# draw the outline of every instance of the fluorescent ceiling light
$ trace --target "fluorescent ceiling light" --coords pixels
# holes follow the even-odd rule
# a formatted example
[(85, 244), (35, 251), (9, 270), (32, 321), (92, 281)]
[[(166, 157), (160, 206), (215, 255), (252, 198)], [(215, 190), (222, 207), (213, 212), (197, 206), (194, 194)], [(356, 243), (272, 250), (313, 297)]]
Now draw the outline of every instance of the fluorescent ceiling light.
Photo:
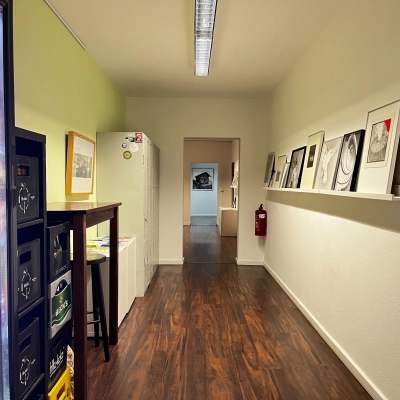
[(217, 0), (196, 0), (195, 9), (195, 24), (194, 28), (195, 42), (195, 76), (208, 76), (210, 61), (213, 37), (215, 17), (216, 12)]

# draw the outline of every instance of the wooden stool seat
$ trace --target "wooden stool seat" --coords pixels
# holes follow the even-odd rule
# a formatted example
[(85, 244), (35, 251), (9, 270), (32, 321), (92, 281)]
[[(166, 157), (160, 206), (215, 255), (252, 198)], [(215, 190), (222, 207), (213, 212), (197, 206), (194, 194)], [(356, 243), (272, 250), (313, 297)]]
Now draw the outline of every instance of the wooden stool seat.
[(87, 265), (100, 264), (106, 261), (106, 256), (96, 253), (87, 253)]
[(92, 281), (92, 288), (93, 310), (87, 314), (93, 314), (93, 321), (86, 322), (89, 324), (93, 324), (95, 332), (95, 347), (99, 347), (99, 324), (101, 327), (103, 343), (106, 363), (110, 360), (107, 326), (105, 309), (102, 282), (100, 264), (106, 261), (106, 256), (95, 253), (87, 253), (87, 266), (91, 265)]

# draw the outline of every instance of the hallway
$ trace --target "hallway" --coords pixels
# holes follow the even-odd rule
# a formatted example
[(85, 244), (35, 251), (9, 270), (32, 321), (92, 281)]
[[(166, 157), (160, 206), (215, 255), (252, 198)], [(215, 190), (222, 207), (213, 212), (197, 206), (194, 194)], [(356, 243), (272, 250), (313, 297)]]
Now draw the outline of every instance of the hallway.
[(243, 400), (283, 399), (288, 400), (372, 399), (320, 337), (292, 302), (262, 266), (236, 266), (232, 254), (236, 254), (236, 238), (221, 238), (216, 227), (184, 227), (184, 256), (186, 261), (183, 266), (160, 266), (144, 298), (137, 298), (121, 328), (119, 345), (111, 348), (111, 362), (105, 363), (102, 348), (93, 348), (93, 341), (89, 341), (89, 399), (132, 400)]

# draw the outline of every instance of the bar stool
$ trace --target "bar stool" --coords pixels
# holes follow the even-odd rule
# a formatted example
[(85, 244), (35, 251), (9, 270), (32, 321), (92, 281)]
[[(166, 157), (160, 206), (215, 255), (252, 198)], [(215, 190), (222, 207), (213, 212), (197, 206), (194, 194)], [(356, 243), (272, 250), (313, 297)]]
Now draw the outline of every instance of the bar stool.
[(86, 313), (89, 314), (93, 314), (93, 321), (89, 321), (86, 323), (94, 325), (95, 335), (95, 347), (99, 347), (99, 324), (101, 327), (105, 359), (106, 362), (110, 361), (110, 357), (108, 341), (108, 337), (106, 317), (103, 293), (103, 289), (102, 282), (100, 264), (106, 261), (106, 257), (103, 255), (95, 253), (87, 253), (87, 265), (91, 265), (93, 310)]

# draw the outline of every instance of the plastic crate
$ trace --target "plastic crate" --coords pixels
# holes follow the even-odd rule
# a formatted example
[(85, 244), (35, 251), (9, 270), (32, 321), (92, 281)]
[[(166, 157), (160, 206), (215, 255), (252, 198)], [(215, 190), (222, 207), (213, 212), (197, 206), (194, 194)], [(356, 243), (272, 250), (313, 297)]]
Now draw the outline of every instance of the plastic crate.
[(16, 380), (17, 384), (17, 393), (19, 399), (25, 393), (36, 379), (39, 373), (40, 357), (39, 334), (39, 318), (25, 318), (19, 322), (20, 326), (20, 332), (18, 336), (19, 351), (18, 354), (18, 371), (19, 375)]
[(18, 156), (16, 157), (17, 169), (17, 175), (16, 179), (17, 189), (17, 222), (19, 223), (39, 218), (39, 201), (38, 194), (39, 196), (38, 181), (38, 159), (32, 157)]
[(52, 282), (70, 269), (70, 222), (49, 222), (47, 228), (48, 248), (47, 252), (48, 256), (49, 274), (49, 282)]
[(18, 311), (20, 311), (31, 304), (34, 301), (40, 297), (40, 284), (41, 280), (40, 269), (40, 239), (35, 240), (18, 246), (18, 289), (17, 287), (18, 295)]
[(48, 341), (49, 353), (49, 369), (48, 390), (51, 390), (62, 374), (64, 372), (67, 365), (67, 349), (69, 337), (69, 326), (67, 323), (57, 334), (53, 339)]
[(61, 377), (50, 392), (49, 392), (48, 396), (48, 400), (71, 400), (71, 388), (70, 373), (70, 369), (68, 366)]
[(50, 322), (49, 331), (49, 338), (52, 339), (72, 317), (72, 297), (71, 272), (70, 270), (49, 285), (49, 324)]

